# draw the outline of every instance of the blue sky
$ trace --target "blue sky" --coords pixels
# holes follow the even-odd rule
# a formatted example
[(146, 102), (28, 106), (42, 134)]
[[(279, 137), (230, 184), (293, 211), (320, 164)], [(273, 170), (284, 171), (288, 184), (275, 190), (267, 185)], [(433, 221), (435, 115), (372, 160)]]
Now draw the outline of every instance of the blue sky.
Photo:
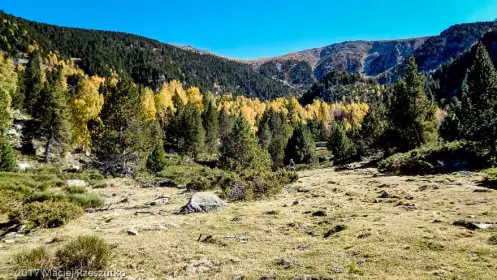
[(342, 41), (349, 40), (396, 39), (439, 34), (443, 29), (457, 23), (497, 19), (497, 0), (418, 0), (414, 1), (390, 0), (369, 1), (365, 0), (303, 0), (249, 0), (184, 0), (180, 1), (160, 0), (98, 0), (73, 1), (61, 0), (1, 0), (0, 8), (6, 12), (32, 20), (58, 25), (133, 33), (152, 38), (168, 43), (193, 46), (200, 49), (206, 49), (222, 55), (238, 58), (255, 58), (279, 55), (304, 49), (323, 46)]

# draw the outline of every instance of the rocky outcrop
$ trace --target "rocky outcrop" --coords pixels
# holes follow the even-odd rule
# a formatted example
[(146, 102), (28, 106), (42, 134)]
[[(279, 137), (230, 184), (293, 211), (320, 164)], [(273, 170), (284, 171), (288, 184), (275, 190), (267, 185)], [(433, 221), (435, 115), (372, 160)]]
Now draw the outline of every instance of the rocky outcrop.
[(186, 205), (182, 207), (178, 213), (183, 214), (203, 212), (212, 212), (224, 210), (227, 208), (227, 204), (216, 195), (216, 194), (208, 192), (198, 192), (194, 193)]

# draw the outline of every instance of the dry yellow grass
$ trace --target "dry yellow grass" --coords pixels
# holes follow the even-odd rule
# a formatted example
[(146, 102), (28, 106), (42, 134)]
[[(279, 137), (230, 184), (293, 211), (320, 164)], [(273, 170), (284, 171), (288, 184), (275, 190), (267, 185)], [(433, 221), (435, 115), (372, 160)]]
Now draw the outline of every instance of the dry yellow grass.
[[(258, 279), (264, 275), (276, 274), (277, 279), (287, 279), (307, 275), (332, 279), (497, 279), (497, 246), (487, 242), (497, 231), (487, 230), (473, 231), (451, 224), (458, 219), (491, 222), (497, 222), (497, 192), (474, 192), (480, 176), (446, 175), (408, 177), (373, 175), (377, 172), (371, 168), (338, 172), (330, 168), (301, 172), (299, 182), (287, 186), (282, 194), (271, 200), (230, 204), (228, 211), (206, 214), (174, 215), (173, 213), (186, 203), (190, 194), (177, 189), (167, 188), (145, 189), (122, 183), (103, 189), (94, 189), (114, 206), (126, 207), (143, 205), (160, 195), (172, 195), (171, 203), (140, 210), (132, 209), (90, 213), (62, 228), (39, 230), (0, 250), (0, 275), (10, 280), (13, 267), (12, 255), (26, 248), (33, 248), (57, 240), (63, 240), (46, 245), (51, 251), (62, 245), (71, 237), (83, 234), (95, 234), (103, 237), (113, 246), (116, 253), (111, 269), (121, 270), (138, 279), (232, 279), (239, 274), (249, 279)], [(347, 228), (324, 239), (323, 235), (338, 224)], [(198, 242), (199, 234), (212, 236), (211, 242)], [(398, 198), (378, 199), (383, 190)], [(132, 228), (139, 230), (139, 236), (128, 236), (126, 231)], [(312, 212), (324, 210), (328, 216), (313, 216)], [(134, 215), (138, 211), (151, 211), (157, 215), (143, 214)], [(127, 197), (131, 203), (117, 203)], [(433, 189), (433, 184), (438, 184), (440, 189)], [(428, 185), (426, 191), (419, 188)]]

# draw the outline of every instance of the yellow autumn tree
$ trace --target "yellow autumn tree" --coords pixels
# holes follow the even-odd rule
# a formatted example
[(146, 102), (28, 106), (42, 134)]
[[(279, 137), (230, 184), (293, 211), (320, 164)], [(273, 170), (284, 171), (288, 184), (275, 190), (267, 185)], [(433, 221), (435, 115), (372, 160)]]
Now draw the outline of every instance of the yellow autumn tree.
[(203, 97), (198, 87), (190, 87), (186, 92), (187, 99), (187, 103), (188, 105), (193, 107), (200, 111), (202, 111), (203, 107)]
[(96, 77), (88, 78), (86, 75), (77, 85), (75, 97), (70, 100), (70, 104), (72, 115), (73, 132), (72, 135), (74, 143), (84, 149), (91, 146), (91, 136), (87, 126), (88, 120), (97, 119), (104, 103), (104, 97), (99, 92), (99, 87), (103, 79)]
[(147, 120), (152, 121), (156, 119), (156, 115), (157, 111), (154, 99), (154, 94), (152, 90), (148, 88), (144, 87), (141, 91), (141, 96), (142, 110)]

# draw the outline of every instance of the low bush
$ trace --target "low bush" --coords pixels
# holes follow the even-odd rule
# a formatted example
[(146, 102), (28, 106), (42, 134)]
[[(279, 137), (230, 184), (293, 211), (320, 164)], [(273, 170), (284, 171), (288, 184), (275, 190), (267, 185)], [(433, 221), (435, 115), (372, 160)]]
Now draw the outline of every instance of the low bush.
[(33, 192), (27, 196), (25, 202), (28, 203), (34, 202), (55, 201), (61, 201), (66, 199), (67, 198), (65, 194), (64, 193), (47, 190), (48, 191), (37, 191)]
[(94, 271), (103, 270), (108, 267), (113, 255), (110, 247), (103, 238), (96, 236), (80, 236), (67, 244), (56, 252), (57, 265), (66, 270), (74, 270), (78, 269), (90, 271)]
[[(30, 250), (26, 250), (22, 252), (15, 255), (13, 259), (15, 266), (20, 269), (26, 269), (30, 271), (34, 269), (38, 270), (45, 269), (51, 269), (53, 266), (53, 261), (44, 247), (41, 247)], [(36, 275), (36, 271), (32, 271), (33, 276)]]
[(69, 186), (71, 187), (66, 187), (65, 190), (67, 192), (70, 194), (82, 194), (87, 192), (87, 189), (85, 187), (75, 186)]
[(487, 154), (481, 151), (473, 145), (462, 141), (441, 144), (429, 145), (404, 153), (399, 153), (391, 156), (379, 162), (378, 168), (380, 172), (407, 174), (445, 173), (465, 169), (470, 169), (474, 170), (483, 168), (488, 165), (488, 161)]
[(241, 174), (237, 174), (228, 172), (224, 174), (218, 181), (217, 187), (218, 185), (222, 191), (221, 196), (230, 201), (255, 200), (276, 195), (282, 190), (284, 185), (294, 182), (299, 179), (296, 173), (283, 170), (275, 172), (268, 172), (264, 173), (252, 172), (246, 172)]
[(190, 191), (203, 191), (208, 190), (213, 188), (216, 183), (217, 183), (218, 179), (216, 176), (206, 176), (208, 177), (201, 176), (197, 176), (196, 178), (191, 180), (186, 186), (187, 190)]
[(83, 213), (83, 209), (75, 204), (65, 201), (46, 201), (42, 202), (33, 202), (25, 204), (18, 209), (12, 209), (9, 215), (10, 219), (18, 223), (32, 222), (36, 226), (49, 228), (61, 226), (76, 218), (80, 217)]
[(493, 169), (489, 169), (485, 170), (485, 177), (483, 181), (483, 185), (489, 188), (496, 189), (497, 189), (497, 168), (491, 168)]
[(100, 207), (104, 205), (104, 200), (97, 195), (93, 193), (75, 193), (69, 195), (69, 201), (84, 208), (93, 208)]

